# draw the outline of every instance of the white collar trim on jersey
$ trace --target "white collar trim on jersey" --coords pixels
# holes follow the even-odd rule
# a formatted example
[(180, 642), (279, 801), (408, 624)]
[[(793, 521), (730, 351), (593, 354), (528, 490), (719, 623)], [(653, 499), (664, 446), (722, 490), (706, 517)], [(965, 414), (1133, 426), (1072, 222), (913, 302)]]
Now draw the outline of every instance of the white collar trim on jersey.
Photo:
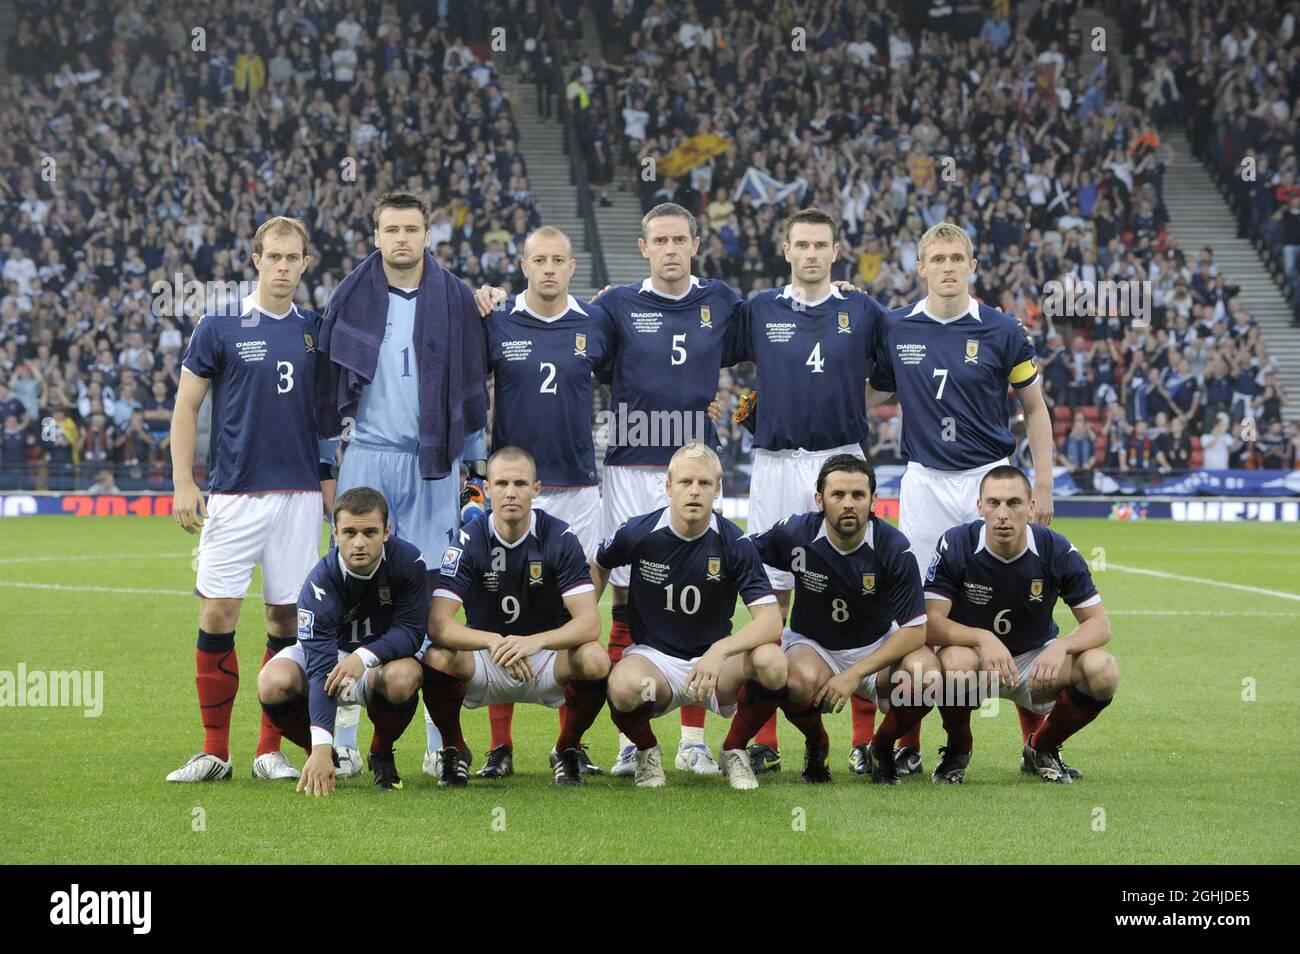
[(683, 541), (692, 542), (700, 539), (707, 534), (710, 529), (713, 529), (716, 519), (716, 514), (712, 514), (709, 522), (704, 531), (694, 537), (687, 537), (680, 533), (672, 526), (671, 517), (671, 507), (665, 507), (655, 527), (656, 531), (660, 529), (667, 528), (676, 536)]
[(701, 283), (696, 275), (690, 275), (690, 285), (686, 291), (680, 295), (672, 295), (657, 289), (653, 286), (652, 278), (647, 278), (641, 283), (640, 290), (641, 293), (652, 293), (661, 297), (673, 300), (682, 300), (696, 288), (700, 287)]
[(291, 303), (290, 310), (281, 315), (274, 315), (257, 304), (257, 294), (255, 290), (241, 301), (241, 317), (246, 316), (251, 311), (255, 309), (273, 320), (281, 320), (298, 311), (296, 303)]
[(341, 550), (338, 554), (339, 565), (345, 577), (350, 577), (361, 580), (372, 580), (384, 561), (386, 554), (386, 550), (381, 549), (381, 557), (369, 575), (362, 575), (350, 570), (342, 557)]
[(486, 517), (489, 520), (492, 536), (504, 546), (512, 549), (527, 539), (528, 535), (537, 536), (537, 512), (535, 509), (530, 511), (530, 523), (528, 531), (513, 543), (509, 543), (502, 538), (498, 532), (495, 523), (490, 514)]
[(569, 312), (576, 312), (586, 317), (588, 316), (575, 297), (571, 295), (567, 295), (566, 312), (551, 317), (543, 316), (534, 311), (526, 304), (525, 293), (520, 293), (516, 298), (516, 303), (511, 310), (512, 314), (522, 311), (539, 320), (549, 323), (556, 321), (563, 317)]
[(933, 320), (946, 325), (967, 315), (982, 323), (979, 313), (979, 304), (973, 296), (969, 298), (967, 310), (963, 313), (948, 319), (939, 318), (930, 312), (927, 306), (928, 296), (918, 301), (908, 314), (909, 318), (918, 314), (923, 314)]
[(856, 552), (864, 545), (874, 551), (874, 523), (868, 518), (867, 531), (859, 545), (850, 550), (841, 550), (830, 540), (826, 528), (826, 522), (824, 518), (814, 541), (825, 537), (829, 546), (842, 556), (846, 556)]
[(1006, 564), (1014, 563), (1028, 551), (1038, 555), (1035, 538), (1031, 526), (1026, 527), (1027, 541), (1027, 547), (1011, 559), (1004, 559), (986, 547), (986, 526), (982, 526), (979, 532), (977, 544), (974, 552), (977, 553), (981, 550), (987, 550), (993, 557)]
[(788, 298), (793, 301), (806, 307), (815, 307), (824, 303), (834, 297), (844, 299), (845, 297), (833, 283), (830, 287), (830, 292), (822, 298), (816, 301), (807, 301), (801, 298), (795, 293), (793, 284), (787, 284), (777, 296), (777, 298)]

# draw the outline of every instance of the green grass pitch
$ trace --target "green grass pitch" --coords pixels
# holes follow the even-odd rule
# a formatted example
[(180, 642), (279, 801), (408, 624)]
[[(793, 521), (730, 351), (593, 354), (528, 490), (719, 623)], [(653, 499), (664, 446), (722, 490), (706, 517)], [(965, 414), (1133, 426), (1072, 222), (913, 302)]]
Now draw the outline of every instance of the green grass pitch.
[[(1013, 707), (973, 722), (977, 748), (965, 786), (939, 786), (913, 776), (896, 788), (873, 787), (847, 770), (849, 715), (829, 717), (835, 782), (828, 786), (801, 786), (802, 738), (782, 720), (783, 770), (751, 793), (731, 792), (723, 779), (690, 777), (671, 768), (678, 734), (676, 714), (654, 722), (664, 748), (669, 784), (658, 791), (638, 791), (627, 779), (596, 778), (579, 790), (555, 790), (545, 761), (557, 731), (555, 712), (523, 705), (515, 712), (516, 776), (499, 784), (473, 781), (467, 791), (443, 791), (419, 771), (425, 736), (419, 717), (397, 746), (404, 791), (377, 792), (367, 775), (343, 782), (334, 799), (307, 799), (286, 783), (255, 782), (249, 777), (259, 715), (254, 680), (264, 647), (260, 599), (248, 599), (237, 637), (244, 683), (233, 715), (234, 782), (199, 786), (167, 785), (162, 777), (201, 746), (192, 675), (198, 602), (192, 597), (191, 538), (166, 519), (36, 518), (0, 522), (0, 670), (102, 670), (105, 700), (99, 718), (68, 708), (0, 708), (0, 863), (454, 862), (897, 863), (1299, 862), (1300, 682), (1296, 677), (1297, 601), (1280, 594), (1300, 594), (1300, 527), (1268, 524), (1198, 525), (1057, 521), (1086, 557), (1107, 564), (1094, 574), (1114, 624), (1111, 645), (1122, 671), (1118, 700), (1065, 749), (1087, 778), (1071, 786), (1049, 786), (1018, 773), (1019, 733)], [(616, 732), (603, 714), (587, 737), (597, 764), (611, 766)], [(466, 733), (479, 766), (487, 745), (487, 716), (482, 710), (465, 713)], [(927, 773), (944, 736), (933, 713), (923, 732)], [(1133, 572), (1133, 567), (1270, 591), (1265, 593)], [(710, 715), (706, 736), (716, 754), (725, 721)], [(362, 718), (362, 748), (371, 730)]]

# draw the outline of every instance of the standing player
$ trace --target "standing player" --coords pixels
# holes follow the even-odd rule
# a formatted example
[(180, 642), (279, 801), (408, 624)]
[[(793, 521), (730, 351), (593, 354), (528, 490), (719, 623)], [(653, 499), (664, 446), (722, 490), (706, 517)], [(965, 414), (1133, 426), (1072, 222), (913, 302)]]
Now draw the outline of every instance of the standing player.
[[(593, 371), (611, 357), (615, 343), (611, 319), (600, 305), (581, 304), (567, 292), (576, 265), (569, 236), (555, 227), (542, 227), (527, 236), (520, 264), (528, 283), (526, 290), (487, 317), (488, 364), (493, 380), (492, 449), (519, 446), (533, 454), (542, 491), (532, 505), (567, 523), (577, 536), (588, 563), (600, 541), (600, 501), (591, 424)], [(513, 774), (512, 704), (489, 705), (492, 742), (484, 765), (476, 774), (487, 779)], [(584, 774), (600, 774), (583, 749), (580, 756)]]
[(887, 713), (871, 744), (873, 784), (898, 784), (893, 745), (900, 735), (922, 719), (931, 706), (923, 704), (925, 683), (938, 679), (939, 662), (925, 644), (925, 605), (915, 560), (902, 533), (872, 514), (876, 485), (873, 467), (856, 454), (844, 453), (825, 461), (816, 478), (815, 511), (790, 516), (753, 539), (764, 564), (792, 574), (798, 591), (789, 628), (783, 632), (782, 647), (788, 658), (788, 680), (784, 712), (806, 737), (804, 782), (829, 782), (829, 740), (820, 715), (825, 707), (839, 711), (851, 697), (866, 697)]
[[(669, 506), (629, 520), (599, 547), (596, 561), (599, 593), (614, 567), (630, 566), (628, 614), (632, 641), (609, 676), (609, 696), (614, 722), (636, 746), (636, 785), (657, 788), (665, 783), (660, 750), (649, 720), (689, 701), (733, 720), (722, 749), (722, 767), (732, 788), (751, 789), (758, 787), (745, 745), (776, 710), (786, 679), (786, 660), (778, 645), (782, 620), (755, 548), (737, 526), (711, 510), (721, 488), (722, 467), (716, 454), (706, 445), (691, 442), (674, 453), (667, 468)], [(752, 614), (752, 620), (732, 635), (731, 622), (738, 593)]]
[[(942, 536), (925, 579), (929, 641), (937, 647), (950, 694), (939, 707), (948, 739), (932, 777), (935, 782), (962, 783), (971, 755), (970, 713), (979, 703), (971, 685), (976, 675), (995, 678), (999, 695), (1039, 714), (1051, 713), (1024, 744), (1021, 769), (1051, 783), (1072, 783), (1074, 775), (1062, 761), (1059, 750), (1063, 742), (1092, 721), (1112, 700), (1120, 677), (1117, 662), (1103, 647), (1110, 639), (1110, 624), (1084, 559), (1065, 537), (1041, 525), (1030, 526), (1031, 490), (1027, 477), (1017, 467), (997, 466), (987, 473), (979, 485), (979, 520), (950, 529)], [(1079, 624), (1070, 634), (1061, 637), (1052, 612), (1058, 597), (1068, 605)], [(960, 706), (953, 689), (958, 681), (968, 687)]]
[[(308, 262), (306, 229), (295, 219), (278, 216), (265, 221), (254, 235), (252, 260), (260, 278), (255, 298), (203, 317), (195, 327), (184, 360), (170, 432), (176, 522), (189, 533), (200, 532), (196, 587), (200, 599), (196, 684), (205, 736), (203, 750), (166, 777), (171, 782), (198, 782), (231, 778), (229, 743), (231, 714), (240, 679), (234, 640), (241, 605), (256, 564), (262, 564), (267, 640), (264, 662), (294, 642), (295, 596), (318, 556), (322, 507), (313, 403), (319, 318), (294, 306), (293, 295)], [(264, 716), (253, 767), (254, 778), (297, 778), (299, 773), (280, 752), (280, 732)], [(211, 389), (212, 415), (207, 506), (192, 476), (198, 409)]]
[[(393, 532), (419, 549), (429, 564), (452, 543), (460, 522), (461, 460), (474, 464), (486, 458), (486, 367), (482, 310), (468, 287), (436, 262), (427, 250), (429, 211), (423, 200), (407, 191), (383, 194), (373, 213), (375, 252), (356, 268), (334, 291), (321, 328), (322, 347), (331, 361), (323, 370), (317, 410), (326, 436), (343, 432), (347, 444), (336, 482), (339, 495), (356, 486), (375, 487), (390, 503)], [(355, 748), (355, 723), (339, 733), (338, 745)], [(429, 723), (428, 753), (441, 747), (435, 730)]]
[(387, 501), (373, 489), (361, 487), (339, 494), (333, 513), (335, 547), (317, 563), (302, 586), (297, 605), (297, 643), (283, 650), (263, 668), (258, 685), (263, 709), (285, 735), (310, 751), (297, 789), (311, 795), (330, 795), (334, 789), (336, 759), (333, 750), (336, 709), (341, 701), (365, 705), (375, 727), (368, 760), (379, 789), (402, 789), (402, 782), (395, 765), (393, 746), (408, 726), (418, 705), (421, 671), (415, 655), (421, 645), (428, 614), (427, 570), (417, 548), (391, 534)]
[[(860, 292), (841, 293), (830, 281), (830, 267), (839, 255), (838, 226), (828, 214), (812, 208), (797, 212), (786, 221), (783, 251), (791, 267), (791, 283), (782, 289), (763, 292), (743, 304), (732, 322), (728, 364), (755, 360), (757, 367), (756, 395), (761, 395), (761, 405), (751, 404), (744, 422), (755, 434), (748, 529), (751, 536), (764, 532), (789, 515), (814, 510), (813, 489), (823, 464), (839, 454), (862, 456), (861, 442), (868, 438), (866, 383), (871, 361), (876, 354), (886, 312), (873, 298)], [(876, 709), (869, 699), (855, 696), (853, 745), (863, 767), (869, 765), (867, 752)], [(750, 749), (755, 772), (779, 770), (775, 716)], [(774, 564), (766, 568), (785, 619), (796, 577)]]
[[(426, 704), (446, 744), (441, 754), (440, 786), (465, 786), (468, 778), (469, 753), (460, 726), (460, 708), (495, 703), (531, 702), (561, 709), (561, 732), (550, 758), (556, 785), (581, 785), (581, 737), (605, 705), (609, 658), (601, 644), (597, 599), (580, 539), (566, 523), (532, 506), (541, 488), (532, 456), (518, 447), (503, 446), (489, 459), (487, 491), (492, 505), (491, 515), (469, 524), (443, 558), (429, 622), (429, 647), (423, 656)], [(464, 625), (453, 618), (463, 602), (467, 616)]]
[[(961, 228), (945, 221), (925, 231), (918, 245), (917, 274), (927, 282), (927, 297), (889, 313), (871, 386), (879, 392), (897, 392), (903, 415), (903, 452), (908, 461), (900, 489), (900, 528), (909, 541), (923, 573), (943, 531), (977, 517), (978, 484), (986, 472), (1007, 461), (1016, 444), (1007, 426), (1007, 386), (1014, 387), (1024, 411), (1035, 473), (1032, 518), (1046, 525), (1051, 520), (1053, 447), (1050, 416), (1043, 397), (1032, 346), (1023, 327), (1015, 319), (970, 297), (969, 284), (975, 268), (970, 236)], [(901, 775), (921, 770), (920, 725), (901, 740), (897, 761)], [(1018, 707), (1025, 739), (1041, 721), (1031, 710)]]

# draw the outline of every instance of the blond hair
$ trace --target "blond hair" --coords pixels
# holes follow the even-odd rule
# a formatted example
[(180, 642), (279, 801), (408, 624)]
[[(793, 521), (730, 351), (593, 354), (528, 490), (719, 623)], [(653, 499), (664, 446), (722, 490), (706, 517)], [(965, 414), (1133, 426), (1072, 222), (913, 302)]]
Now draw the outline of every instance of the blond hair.
[(263, 223), (256, 231), (253, 240), (253, 254), (262, 255), (264, 240), (270, 235), (279, 235), (295, 233), (301, 238), (304, 256), (306, 256), (309, 242), (308, 232), (302, 222), (298, 219), (286, 216), (274, 216)]
[(924, 264), (927, 248), (936, 241), (953, 241), (961, 243), (966, 253), (968, 258), (973, 258), (973, 245), (969, 234), (962, 228), (950, 222), (945, 221), (937, 224), (928, 229), (921, 237), (918, 244), (918, 260)]
[(668, 467), (669, 480), (672, 480), (674, 465), (680, 460), (704, 461), (711, 462), (715, 479), (720, 485), (722, 476), (722, 467), (720, 459), (714, 450), (707, 445), (699, 442), (691, 442), (682, 446), (672, 455)]

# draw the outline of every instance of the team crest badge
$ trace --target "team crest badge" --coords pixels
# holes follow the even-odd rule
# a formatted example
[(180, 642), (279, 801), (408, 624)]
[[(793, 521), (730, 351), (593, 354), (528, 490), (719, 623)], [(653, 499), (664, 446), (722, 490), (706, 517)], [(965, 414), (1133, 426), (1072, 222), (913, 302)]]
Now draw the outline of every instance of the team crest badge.
[(1043, 579), (1032, 579), (1030, 586), (1030, 600), (1041, 602), (1043, 593)]
[(979, 341), (976, 339), (967, 339), (965, 347), (965, 363), (972, 364), (978, 364), (978, 359)]
[(707, 567), (708, 579), (712, 581), (716, 581), (720, 579), (721, 565), (721, 557), (712, 556), (708, 558)]
[(315, 351), (315, 345), (314, 336), (308, 332), (304, 332), (303, 337), (304, 337), (305, 349), (309, 354)]
[(700, 309), (700, 327), (711, 329), (713, 328), (711, 321), (711, 309), (707, 306), (702, 306)]
[(866, 573), (862, 575), (862, 581), (863, 593), (867, 595), (874, 595), (876, 579), (874, 573)]
[(387, 604), (392, 602), (391, 597), (391, 589), (387, 586), (381, 586), (378, 590), (379, 601), (383, 604)]
[(851, 334), (850, 320), (848, 313), (842, 311), (837, 313), (838, 331), (839, 334)]
[(530, 561), (529, 566), (529, 575), (530, 585), (535, 585), (541, 583), (543, 578), (543, 565), (542, 561)]
[(575, 356), (586, 356), (586, 351), (587, 339), (585, 333), (575, 333)]

